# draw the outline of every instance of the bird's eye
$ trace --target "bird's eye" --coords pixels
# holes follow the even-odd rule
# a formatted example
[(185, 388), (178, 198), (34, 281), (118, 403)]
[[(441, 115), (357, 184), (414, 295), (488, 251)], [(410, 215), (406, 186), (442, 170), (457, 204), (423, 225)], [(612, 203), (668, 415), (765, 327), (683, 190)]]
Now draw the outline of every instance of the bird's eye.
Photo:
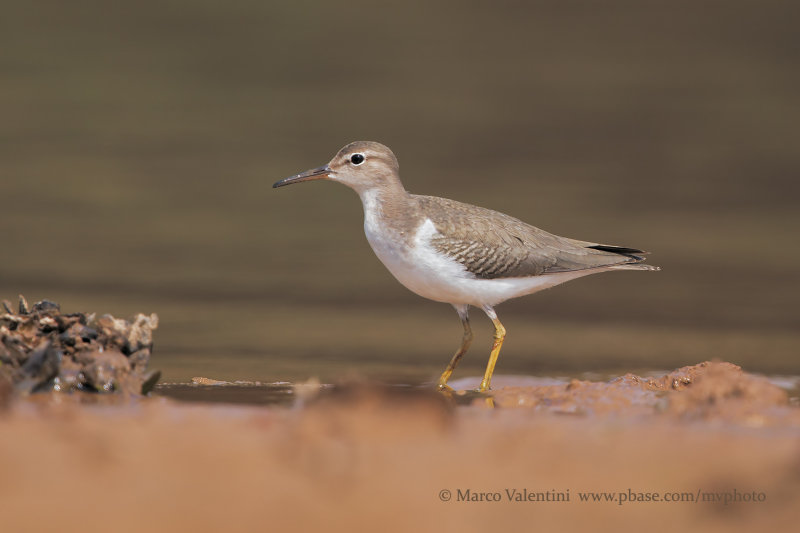
[(359, 153), (354, 153), (350, 158), (350, 162), (355, 165), (359, 165), (361, 164), (365, 161), (365, 157), (363, 154)]

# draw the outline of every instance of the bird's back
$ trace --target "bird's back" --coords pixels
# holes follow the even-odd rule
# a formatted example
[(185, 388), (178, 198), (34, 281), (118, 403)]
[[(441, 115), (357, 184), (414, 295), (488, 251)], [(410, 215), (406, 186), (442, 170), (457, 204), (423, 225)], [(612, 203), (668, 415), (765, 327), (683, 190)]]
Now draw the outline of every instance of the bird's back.
[(537, 276), (544, 274), (616, 267), (623, 268), (655, 269), (648, 265), (642, 265), (644, 252), (630, 248), (612, 246), (560, 237), (499, 212), (439, 197), (411, 195), (411, 199), (419, 214), (433, 222), (438, 233), (430, 241), (436, 249), (460, 263), (475, 276), (486, 279)]

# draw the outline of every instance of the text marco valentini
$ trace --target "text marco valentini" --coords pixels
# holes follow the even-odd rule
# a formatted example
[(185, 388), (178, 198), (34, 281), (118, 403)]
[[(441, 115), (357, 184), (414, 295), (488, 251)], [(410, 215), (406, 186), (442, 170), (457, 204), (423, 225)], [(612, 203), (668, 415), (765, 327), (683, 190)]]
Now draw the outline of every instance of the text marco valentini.
[(481, 501), (488, 502), (510, 501), (517, 502), (570, 502), (569, 488), (564, 491), (530, 491), (526, 488), (520, 489), (512, 488), (499, 491), (474, 491), (471, 489), (457, 489), (456, 497), (456, 501), (464, 501), (477, 502)]

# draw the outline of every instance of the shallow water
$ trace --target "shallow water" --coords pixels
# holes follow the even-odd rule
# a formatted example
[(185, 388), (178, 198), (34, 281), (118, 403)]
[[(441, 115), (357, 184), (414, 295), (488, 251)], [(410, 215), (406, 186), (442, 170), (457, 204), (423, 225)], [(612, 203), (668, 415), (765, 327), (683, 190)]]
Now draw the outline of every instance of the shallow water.
[[(183, 383), (163, 383), (156, 386), (152, 396), (170, 398), (181, 402), (288, 407), (295, 405), (304, 397), (312, 397), (322, 390), (332, 390), (338, 386), (333, 384), (305, 383), (296, 384), (285, 382), (273, 383), (251, 382), (220, 382), (213, 384)], [(544, 377), (513, 375), (497, 375), (493, 380), (493, 389), (500, 389), (504, 387), (521, 387), (534, 388), (559, 385), (565, 385), (574, 379), (605, 382), (618, 376), (604, 376), (594, 373), (574, 376)], [(800, 404), (800, 376), (766, 376), (769, 382), (782, 388), (789, 394), (790, 402), (795, 405)], [(450, 384), (457, 391), (469, 391), (477, 389), (481, 378), (478, 376), (453, 380)], [(433, 383), (422, 384), (395, 384), (392, 386), (406, 389), (433, 390)], [(470, 404), (472, 395), (454, 395), (459, 404)], [(652, 371), (643, 377), (660, 377), (668, 372)]]

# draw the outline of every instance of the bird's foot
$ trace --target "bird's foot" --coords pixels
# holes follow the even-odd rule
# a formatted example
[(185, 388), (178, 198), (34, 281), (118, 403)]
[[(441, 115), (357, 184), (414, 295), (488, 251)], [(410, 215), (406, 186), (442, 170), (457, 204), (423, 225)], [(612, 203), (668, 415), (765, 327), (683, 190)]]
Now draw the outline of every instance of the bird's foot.
[(439, 393), (440, 392), (447, 394), (451, 394), (457, 391), (445, 383), (441, 382), (437, 384), (436, 389)]

